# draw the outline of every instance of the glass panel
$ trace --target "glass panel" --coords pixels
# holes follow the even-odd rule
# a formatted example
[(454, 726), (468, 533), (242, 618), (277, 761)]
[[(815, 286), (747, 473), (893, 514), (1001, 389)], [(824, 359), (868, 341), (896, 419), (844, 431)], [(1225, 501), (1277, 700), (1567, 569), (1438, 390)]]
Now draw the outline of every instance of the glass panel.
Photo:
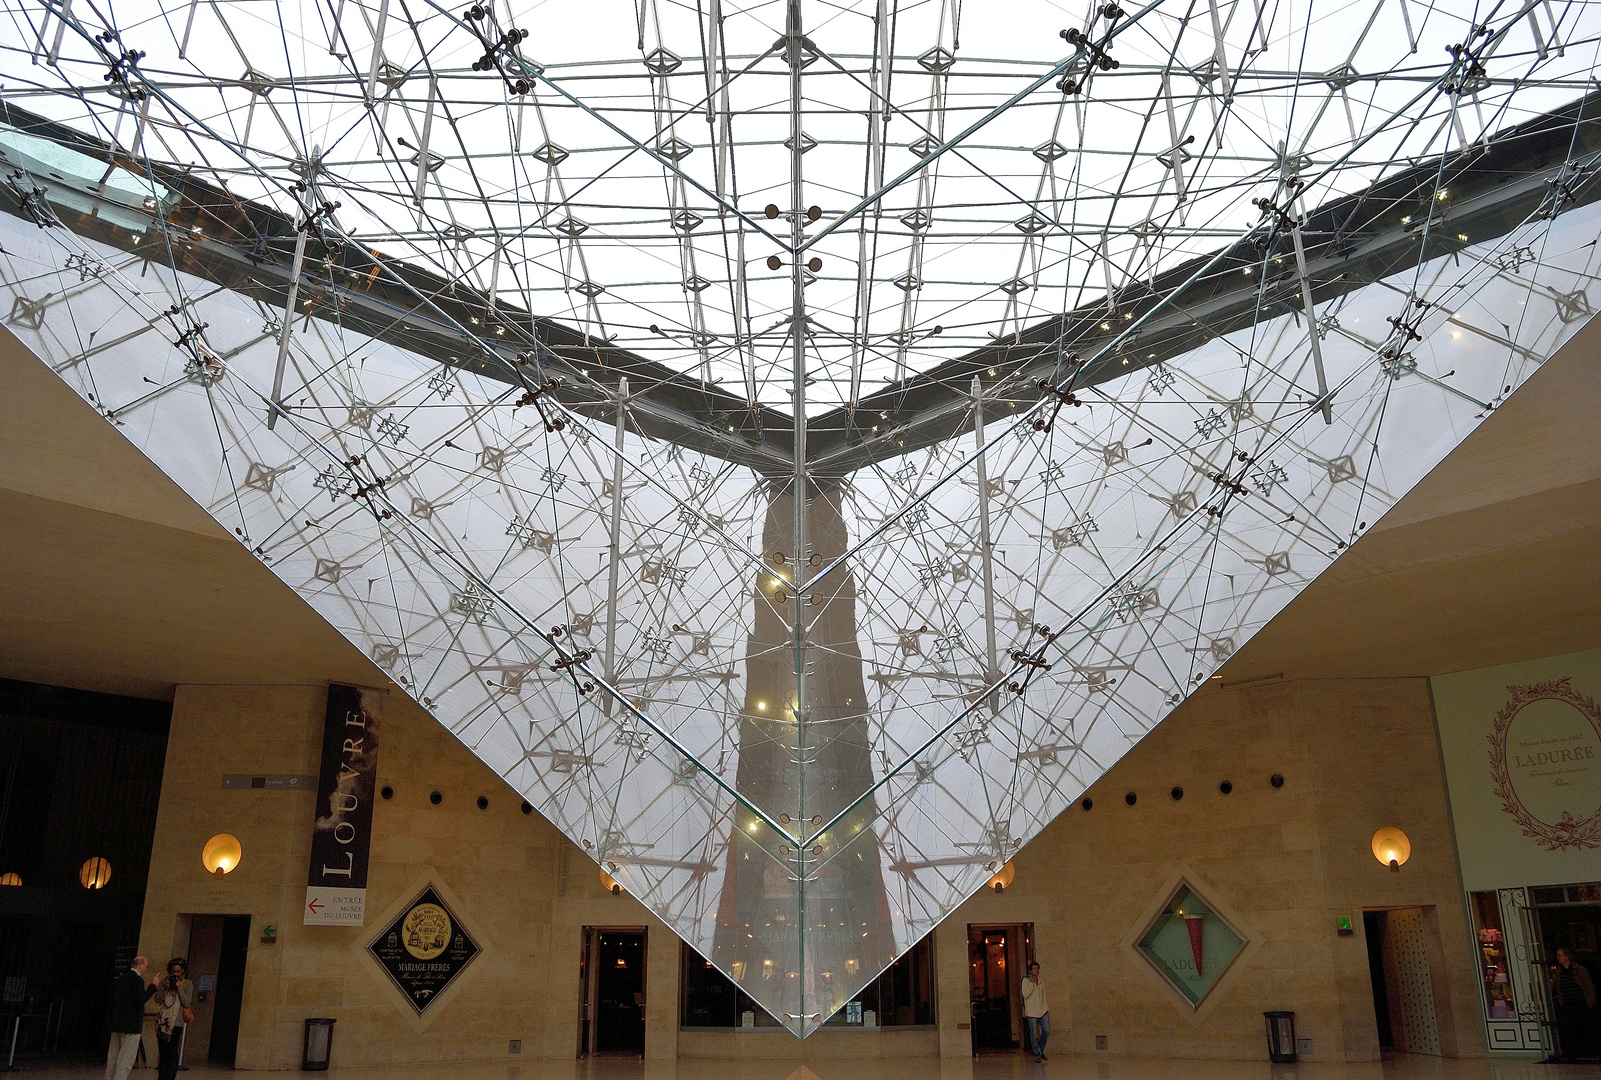
[(1517, 1017), (1497, 896), (1494, 891), (1470, 893), (1470, 904), (1474, 917), (1476, 938), (1480, 957), (1481, 981), (1485, 1000), (1484, 1006), (1490, 1019), (1512, 1019)]
[(1163, 912), (1155, 919), (1138, 944), (1138, 948), (1156, 968), (1193, 1005), (1197, 1005), (1216, 984), (1245, 943), (1244, 939), (1186, 885), (1181, 886)]
[[(849, 999), (824, 1021), (824, 1026), (861, 1028), (927, 1026), (935, 1024), (935, 992), (932, 940), (925, 938)], [(777, 1023), (756, 1007), (755, 1002), (714, 965), (685, 945), (682, 954), (683, 971), (681, 1025), (687, 1028), (730, 1028), (742, 1026), (741, 1015), (755, 1009), (754, 1015), (766, 1018), (754, 1026), (773, 1026)], [(837, 976), (830, 970), (819, 973), (825, 993)], [(846, 970), (847, 979), (855, 973)]]

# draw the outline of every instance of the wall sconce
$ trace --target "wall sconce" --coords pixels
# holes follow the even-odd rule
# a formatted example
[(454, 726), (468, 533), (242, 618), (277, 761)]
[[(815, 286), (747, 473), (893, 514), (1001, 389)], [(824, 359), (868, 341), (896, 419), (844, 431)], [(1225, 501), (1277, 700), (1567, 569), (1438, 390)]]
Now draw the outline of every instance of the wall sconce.
[(111, 879), (111, 864), (105, 858), (97, 856), (89, 859), (81, 866), (79, 878), (83, 887), (90, 890), (98, 890), (106, 887)]
[(986, 883), (985, 887), (993, 889), (997, 893), (1002, 892), (1014, 882), (1016, 874), (1014, 863), (1009, 859), (1002, 865)]
[(19, 887), (22, 885), (22, 880), (18, 874), (14, 872), (7, 872), (0, 875), (0, 887), (16, 886)]
[(202, 850), (202, 862), (207, 871), (220, 879), (238, 865), (242, 858), (242, 847), (239, 840), (230, 834), (216, 834), (207, 841)]
[(1395, 872), (1399, 872), (1399, 868), (1408, 861), (1411, 851), (1410, 841), (1403, 831), (1394, 827), (1383, 827), (1376, 831), (1372, 839), (1372, 851), (1375, 858)]
[(599, 873), (600, 880), (604, 888), (609, 892), (615, 895), (623, 892), (623, 886), (602, 868)]

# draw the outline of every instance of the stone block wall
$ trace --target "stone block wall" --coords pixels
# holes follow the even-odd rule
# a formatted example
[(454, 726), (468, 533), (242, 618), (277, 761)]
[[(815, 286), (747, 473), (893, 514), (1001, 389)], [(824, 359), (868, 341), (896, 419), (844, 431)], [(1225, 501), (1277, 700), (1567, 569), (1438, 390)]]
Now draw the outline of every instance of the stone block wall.
[[(246, 1069), (298, 1068), (304, 1017), (336, 1016), (335, 1065), (515, 1059), (508, 1045), (520, 1038), (524, 1057), (568, 1057), (576, 1052), (582, 926), (647, 927), (647, 1057), (870, 1057), (968, 1054), (967, 924), (1031, 922), (1051, 996), (1056, 1050), (1093, 1055), (1098, 1034), (1117, 1055), (1262, 1059), (1264, 1010), (1291, 1008), (1316, 1060), (1376, 1060), (1378, 1049), (1361, 916), (1363, 908), (1425, 908), (1441, 1047), (1448, 1057), (1483, 1053), (1473, 968), (1430, 703), (1424, 680), (1367, 680), (1206, 689), (1175, 713), (1091, 788), (1092, 811), (1072, 808), (1016, 857), (1017, 881), (1008, 891), (975, 896), (935, 932), (938, 1030), (826, 1031), (801, 1045), (782, 1032), (678, 1031), (679, 942), (633, 898), (604, 893), (593, 865), (433, 719), (397, 693), (386, 700), (379, 777), (395, 794), (376, 807), (365, 929), (301, 926), (313, 793), (222, 789), (224, 773), (316, 773), (326, 689), (315, 686), (185, 686), (176, 695), (141, 945), (155, 959), (169, 955), (183, 914), (250, 914), (253, 920), (237, 1065)], [(363, 950), (383, 921), (432, 881), (484, 949), (447, 997), (418, 1019)], [(1191, 1008), (1132, 948), (1142, 929), (1181, 879), (1243, 930), (1250, 943), (1199, 1008)], [(1413, 856), (1399, 874), (1382, 867), (1369, 852), (1370, 835), (1381, 825), (1398, 825), (1412, 837)], [(240, 837), (242, 865), (220, 881), (203, 871), (199, 850), (218, 831)], [(279, 928), (275, 945), (258, 940), (265, 923)], [(1352, 919), (1354, 936), (1336, 935), (1338, 916)]]

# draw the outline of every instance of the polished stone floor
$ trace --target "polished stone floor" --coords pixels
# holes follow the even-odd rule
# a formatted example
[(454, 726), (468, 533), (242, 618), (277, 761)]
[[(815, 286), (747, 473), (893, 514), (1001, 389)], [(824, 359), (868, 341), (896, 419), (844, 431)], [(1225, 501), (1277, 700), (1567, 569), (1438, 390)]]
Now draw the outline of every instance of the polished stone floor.
[[(1304, 1063), (1278, 1066), (1263, 1062), (1057, 1057), (1040, 1066), (1021, 1054), (977, 1059), (824, 1060), (683, 1060), (645, 1063), (631, 1058), (594, 1058), (586, 1061), (532, 1060), (516, 1064), (488, 1063), (335, 1069), (324, 1074), (332, 1080), (677, 1080), (1566, 1080), (1601, 1080), (1601, 1065), (1545, 1065), (1521, 1061), (1463, 1061), (1399, 1054), (1373, 1064)], [(20, 1073), (57, 1080), (97, 1080), (104, 1076), (104, 1065), (28, 1063), (19, 1061)], [(232, 1071), (198, 1064), (181, 1075), (191, 1080), (214, 1077)], [(134, 1071), (131, 1080), (153, 1080), (155, 1070)]]

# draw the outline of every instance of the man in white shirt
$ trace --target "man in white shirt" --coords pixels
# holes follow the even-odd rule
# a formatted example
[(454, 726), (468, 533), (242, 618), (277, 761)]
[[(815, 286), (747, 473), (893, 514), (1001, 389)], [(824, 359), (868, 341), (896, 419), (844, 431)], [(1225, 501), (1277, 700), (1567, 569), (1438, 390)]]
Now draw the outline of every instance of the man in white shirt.
[(1040, 981), (1040, 965), (1035, 962), (1029, 964), (1026, 978), (1022, 981), (1023, 1010), (1030, 1048), (1036, 1062), (1046, 1061), (1045, 1049), (1050, 1030), (1049, 1008), (1046, 991)]

